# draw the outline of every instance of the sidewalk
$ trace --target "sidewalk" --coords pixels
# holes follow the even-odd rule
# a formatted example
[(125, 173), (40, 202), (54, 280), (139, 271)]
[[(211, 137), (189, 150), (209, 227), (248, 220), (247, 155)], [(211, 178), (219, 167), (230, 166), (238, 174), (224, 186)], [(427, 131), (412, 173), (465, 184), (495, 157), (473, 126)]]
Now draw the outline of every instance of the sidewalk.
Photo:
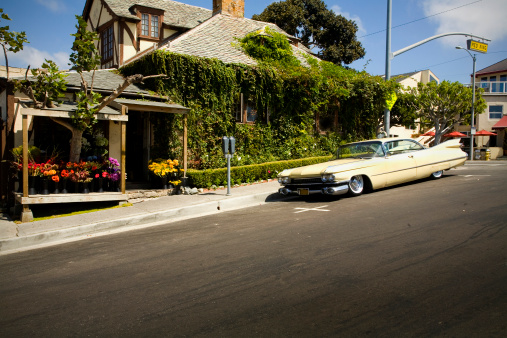
[(190, 218), (216, 214), (223, 212), (262, 204), (286, 198), (278, 194), (279, 183), (274, 179), (273, 181), (231, 188), (231, 195), (226, 197), (227, 189), (221, 189), (194, 195), (175, 195), (146, 199), (131, 206), (97, 211), (76, 215), (18, 224), (14, 223), (5, 213), (0, 218), (0, 255), (35, 248), (106, 234), (172, 222)]

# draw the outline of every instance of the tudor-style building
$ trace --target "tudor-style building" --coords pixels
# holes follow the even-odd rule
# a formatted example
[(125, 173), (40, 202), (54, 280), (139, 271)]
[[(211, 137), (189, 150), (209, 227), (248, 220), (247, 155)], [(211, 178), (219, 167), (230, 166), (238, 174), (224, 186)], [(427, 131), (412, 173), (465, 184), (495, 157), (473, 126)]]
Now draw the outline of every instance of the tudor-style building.
[(216, 58), (226, 63), (240, 63), (250, 65), (257, 64), (254, 60), (232, 45), (236, 38), (240, 38), (251, 32), (260, 30), (267, 26), (270, 28), (286, 35), (295, 50), (304, 53), (311, 53), (297, 38), (288, 34), (273, 24), (244, 18), (244, 0), (210, 0), (211, 10), (168, 0), (87, 0), (82, 14), (88, 25), (88, 29), (95, 31), (99, 34), (100, 39), (97, 46), (102, 58), (101, 68), (118, 68), (154, 50), (167, 50), (172, 52), (208, 58)]
[(97, 46), (102, 58), (102, 68), (116, 68), (120, 67), (136, 57), (157, 48), (171, 39), (195, 27), (210, 18), (212, 12), (209, 10), (172, 1), (158, 0), (87, 0), (83, 12), (83, 17), (86, 21), (90, 30), (95, 31), (99, 34), (100, 40)]

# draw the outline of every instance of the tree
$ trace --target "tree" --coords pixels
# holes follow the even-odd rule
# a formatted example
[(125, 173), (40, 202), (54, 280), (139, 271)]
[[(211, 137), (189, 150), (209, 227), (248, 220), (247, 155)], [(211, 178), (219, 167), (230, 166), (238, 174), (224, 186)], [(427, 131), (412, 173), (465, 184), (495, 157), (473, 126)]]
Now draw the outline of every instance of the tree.
[(329, 10), (323, 0), (285, 0), (287, 1), (274, 2), (267, 7), (261, 14), (252, 16), (252, 19), (262, 21), (274, 23), (286, 32), (299, 38), (305, 46), (312, 50), (316, 50), (319, 57), (324, 60), (339, 64), (343, 63), (348, 64), (365, 56), (365, 51), (361, 44), (356, 38), (357, 26), (354, 22), (334, 13), (332, 10)]
[[(9, 79), (9, 66), (8, 62), (7, 51), (12, 51), (10, 52), (16, 53), (23, 49), (23, 44), (29, 42), (26, 38), (26, 34), (24, 31), (19, 33), (10, 31), (8, 26), (0, 27), (0, 45), (2, 45), (6, 62), (6, 69), (7, 79)], [(11, 20), (7, 14), (3, 12), (3, 8), (0, 8), (1, 19), (7, 20)]]
[(45, 108), (53, 108), (54, 104), (53, 101), (57, 101), (63, 94), (66, 89), (66, 83), (64, 78), (67, 76), (61, 72), (55, 62), (45, 59), (45, 61), (40, 69), (32, 69), (31, 73), (35, 80), (29, 80), (27, 76), (30, 66), (28, 68), (25, 74), (25, 79), (20, 81), (14, 80), (15, 90), (19, 90), (31, 98), (36, 108), (40, 109)]
[[(435, 144), (440, 143), (441, 136), (452, 126), (457, 123), (470, 123), (471, 115), (471, 106), (473, 91), (469, 88), (458, 82), (453, 82), (443, 81), (442, 83), (430, 82), (426, 84), (419, 82), (417, 88), (413, 88), (409, 91), (414, 97), (413, 106), (417, 111), (422, 124), (432, 125), (435, 129)], [(480, 89), (476, 91), (476, 97), (474, 110), (476, 115), (484, 112), (487, 105), (481, 94), (482, 92)]]
[[(100, 64), (101, 59), (95, 46), (95, 42), (98, 38), (98, 34), (87, 30), (87, 25), (83, 18), (76, 15), (78, 21), (76, 34), (70, 34), (75, 37), (70, 58), (72, 69), (79, 73), (81, 78), (81, 91), (76, 94), (77, 100), (77, 109), (73, 114), (71, 120), (60, 118), (51, 117), (52, 120), (70, 130), (72, 134), (70, 145), (69, 162), (79, 162), (82, 146), (82, 137), (84, 132), (96, 123), (96, 114), (116, 98), (131, 84), (141, 82), (146, 79), (165, 75), (144, 76), (139, 73), (125, 78), (123, 83), (107, 97), (103, 97), (98, 93), (93, 91), (95, 71)], [(29, 96), (34, 102), (37, 108), (53, 107), (52, 101), (60, 95), (65, 89), (63, 76), (54, 62), (47, 60), (42, 69), (31, 73), (36, 77), (36, 81), (23, 81), (18, 83), (18, 88)], [(83, 75), (87, 72), (91, 73), (91, 83), (87, 81)]]

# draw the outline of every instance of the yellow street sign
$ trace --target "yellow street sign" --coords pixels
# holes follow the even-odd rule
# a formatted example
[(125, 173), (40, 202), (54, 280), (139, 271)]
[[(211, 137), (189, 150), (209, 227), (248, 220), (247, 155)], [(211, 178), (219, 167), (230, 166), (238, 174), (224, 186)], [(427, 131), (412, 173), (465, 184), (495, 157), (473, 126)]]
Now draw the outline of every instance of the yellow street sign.
[(397, 96), (395, 92), (392, 92), (386, 101), (386, 105), (387, 109), (391, 110), (395, 103), (397, 99)]
[(470, 39), (468, 40), (467, 41), (467, 49), (483, 53), (487, 53), (488, 45), (488, 44), (482, 42), (476, 41)]

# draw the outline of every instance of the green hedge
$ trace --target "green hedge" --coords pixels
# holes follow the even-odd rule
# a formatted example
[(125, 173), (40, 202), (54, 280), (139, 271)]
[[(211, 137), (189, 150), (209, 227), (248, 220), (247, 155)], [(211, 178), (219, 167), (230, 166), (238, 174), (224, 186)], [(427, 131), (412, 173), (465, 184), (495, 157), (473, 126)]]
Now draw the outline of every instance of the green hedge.
[[(281, 161), (264, 163), (262, 164), (231, 167), (231, 184), (236, 184), (249, 183), (261, 180), (276, 178), (279, 173), (284, 170), (297, 167), (320, 163), (331, 160), (332, 156), (322, 156), (292, 160)], [(189, 185), (193, 187), (202, 188), (209, 188), (213, 186), (227, 185), (227, 168), (221, 168), (217, 169), (197, 170), (190, 169), (186, 172), (189, 179)]]

